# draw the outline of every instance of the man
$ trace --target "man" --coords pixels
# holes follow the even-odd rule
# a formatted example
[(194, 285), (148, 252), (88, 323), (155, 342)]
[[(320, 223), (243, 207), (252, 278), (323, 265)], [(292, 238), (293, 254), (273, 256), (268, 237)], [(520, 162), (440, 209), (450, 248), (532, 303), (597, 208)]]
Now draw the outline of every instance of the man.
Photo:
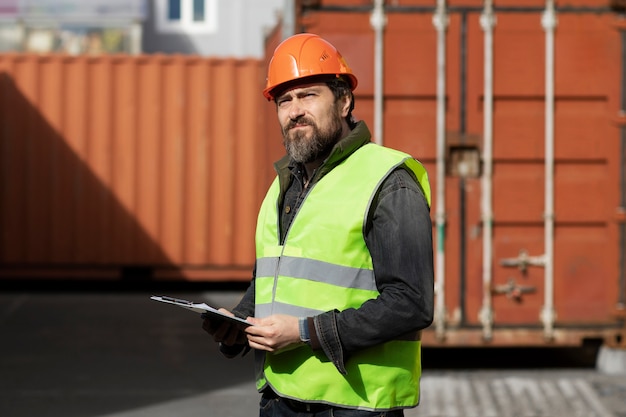
[(419, 400), (420, 356), (420, 331), (431, 324), (433, 315), (433, 278), (432, 233), (429, 211), (430, 189), (425, 169), (409, 155), (371, 143), (370, 133), (364, 122), (355, 123), (352, 116), (357, 78), (335, 47), (317, 35), (299, 34), (287, 39), (277, 47), (269, 65), (265, 97), (275, 102), (287, 155), (275, 164), (277, 175), (260, 209), (256, 235), (256, 261), (254, 277), (248, 290), (232, 313), (254, 324), (244, 329), (204, 319), (203, 328), (219, 342), (222, 353), (231, 358), (254, 348), (257, 388), (262, 394), (260, 416), (403, 416), (403, 409), (416, 406)]

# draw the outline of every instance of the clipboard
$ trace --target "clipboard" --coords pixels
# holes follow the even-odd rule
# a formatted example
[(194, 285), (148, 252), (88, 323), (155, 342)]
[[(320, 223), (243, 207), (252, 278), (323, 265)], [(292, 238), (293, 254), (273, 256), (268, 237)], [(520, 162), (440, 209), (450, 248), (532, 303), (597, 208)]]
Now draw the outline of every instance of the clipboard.
[(210, 319), (214, 319), (218, 321), (227, 321), (242, 327), (247, 327), (252, 325), (251, 323), (241, 318), (227, 315), (204, 303), (195, 303), (187, 300), (165, 296), (150, 296), (151, 300), (157, 301), (180, 307), (198, 313), (207, 315)]

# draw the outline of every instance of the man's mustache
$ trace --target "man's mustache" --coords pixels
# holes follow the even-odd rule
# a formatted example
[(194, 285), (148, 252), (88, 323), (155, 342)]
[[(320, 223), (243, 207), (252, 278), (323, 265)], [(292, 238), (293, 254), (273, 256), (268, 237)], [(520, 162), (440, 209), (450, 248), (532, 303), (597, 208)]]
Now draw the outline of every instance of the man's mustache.
[(294, 120), (290, 120), (290, 121), (286, 127), (286, 130), (289, 130), (297, 126), (301, 126), (305, 125), (314, 126), (314, 122), (309, 119), (305, 117), (301, 117), (299, 118)]

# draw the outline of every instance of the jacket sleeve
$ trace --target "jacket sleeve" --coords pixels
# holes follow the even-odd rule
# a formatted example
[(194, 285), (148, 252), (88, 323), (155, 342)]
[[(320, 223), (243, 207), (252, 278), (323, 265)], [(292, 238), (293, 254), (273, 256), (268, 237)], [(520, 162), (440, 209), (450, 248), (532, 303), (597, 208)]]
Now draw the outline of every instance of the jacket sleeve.
[[(233, 308), (232, 313), (236, 316), (245, 319), (248, 317), (254, 316), (255, 307), (254, 293), (255, 295), (255, 280), (253, 278), (244, 295), (236, 307)], [(249, 344), (238, 344), (230, 346), (219, 343), (219, 351), (227, 358), (232, 358), (238, 356), (247, 354), (250, 349)], [(256, 266), (255, 271), (252, 275), (256, 275)]]
[(245, 293), (242, 298), (237, 305), (233, 308), (232, 313), (236, 316), (245, 319), (248, 317), (253, 317), (255, 313), (255, 279), (253, 278), (250, 283)]
[(353, 352), (398, 338), (406, 334), (426, 328), (432, 323), (434, 306), (434, 278), (432, 236), (432, 228), (429, 208), (421, 188), (410, 173), (402, 168), (398, 168), (384, 181), (375, 197), (366, 227), (365, 240), (372, 258), (377, 287), (380, 294), (377, 298), (365, 302), (360, 308), (341, 311), (330, 311), (308, 319), (311, 347), (315, 350), (321, 349), (341, 373), (346, 373), (345, 362)]

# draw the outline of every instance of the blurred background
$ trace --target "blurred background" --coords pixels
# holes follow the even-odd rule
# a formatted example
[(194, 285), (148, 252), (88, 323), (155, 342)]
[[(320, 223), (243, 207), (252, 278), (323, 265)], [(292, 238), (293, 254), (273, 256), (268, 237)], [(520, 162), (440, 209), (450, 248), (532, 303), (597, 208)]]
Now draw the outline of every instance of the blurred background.
[[(231, 308), (248, 285), (254, 258), (254, 231), (258, 207), (274, 175), (272, 163), (284, 153), (273, 106), (261, 96), (268, 59), (279, 42), (296, 32), (316, 32), (337, 46), (359, 79), (354, 116), (367, 122), (375, 142), (411, 153), (427, 167), (433, 191), (432, 216), (436, 273), (436, 320), (422, 338), (432, 364), (467, 366), (470, 351), (478, 369), (541, 368), (524, 360), (540, 356), (544, 362), (573, 357), (571, 367), (605, 375), (626, 375), (626, 3), (618, 0), (123, 0), (0, 0), (0, 329), (0, 382), (6, 390), (1, 403), (15, 405), (42, 396), (42, 410), (96, 379), (121, 396), (128, 381), (134, 398), (188, 392), (184, 374), (191, 372), (213, 392), (217, 379), (249, 392), (251, 381), (222, 364), (191, 314), (146, 301), (154, 293), (173, 293)], [(213, 376), (193, 360), (206, 352), (219, 371)], [(76, 402), (76, 415), (105, 415), (104, 411), (85, 413), (85, 402)], [(15, 406), (2, 415), (33, 415)], [(172, 365), (172, 379), (158, 377)], [(91, 402), (100, 388), (84, 393)], [(142, 394), (138, 386), (159, 386)]]

